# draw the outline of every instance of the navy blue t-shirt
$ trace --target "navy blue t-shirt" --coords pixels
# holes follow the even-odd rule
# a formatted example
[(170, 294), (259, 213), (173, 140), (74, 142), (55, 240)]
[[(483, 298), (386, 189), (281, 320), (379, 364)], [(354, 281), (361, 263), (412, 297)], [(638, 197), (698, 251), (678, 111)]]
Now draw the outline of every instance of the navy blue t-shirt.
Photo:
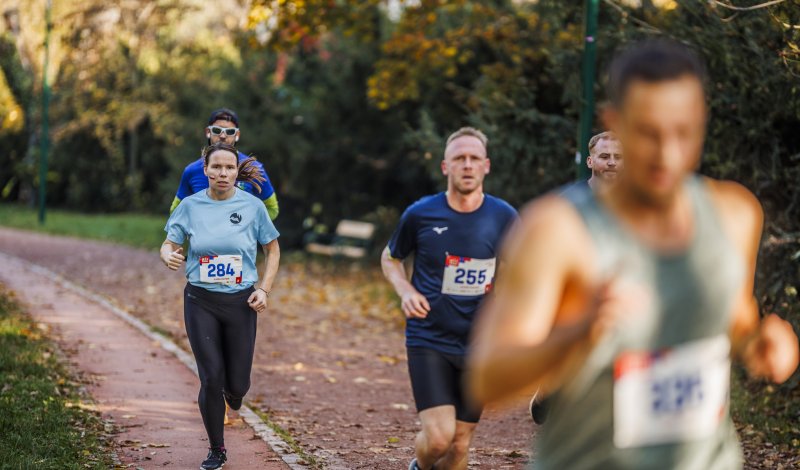
[(471, 213), (460, 213), (449, 207), (445, 192), (419, 199), (406, 210), (388, 244), (391, 256), (396, 259), (403, 259), (415, 252), (414, 269), (411, 283), (429, 302), (431, 310), (425, 319), (409, 318), (406, 325), (406, 345), (410, 347), (425, 347), (447, 354), (462, 355), (466, 354), (474, 316), (484, 295), (458, 295), (449, 292), (460, 289), (472, 290), (485, 288), (484, 293), (490, 289), (493, 279), (487, 277), (492, 270), (482, 269), (499, 255), (501, 240), (518, 216), (517, 210), (501, 199), (486, 194), (481, 207)]

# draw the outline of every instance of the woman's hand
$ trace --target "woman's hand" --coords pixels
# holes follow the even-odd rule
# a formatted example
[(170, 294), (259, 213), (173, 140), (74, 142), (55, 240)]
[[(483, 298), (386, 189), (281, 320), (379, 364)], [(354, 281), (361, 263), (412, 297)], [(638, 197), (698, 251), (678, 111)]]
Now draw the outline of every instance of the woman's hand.
[(252, 309), (258, 313), (262, 313), (266, 310), (267, 306), (268, 295), (264, 290), (260, 288), (256, 288), (253, 293), (249, 296), (248, 300), (248, 304)]
[(185, 258), (182, 254), (183, 248), (179, 247), (174, 250), (165, 249), (164, 250), (162, 246), (161, 255), (162, 260), (168, 268), (176, 272), (180, 267)]

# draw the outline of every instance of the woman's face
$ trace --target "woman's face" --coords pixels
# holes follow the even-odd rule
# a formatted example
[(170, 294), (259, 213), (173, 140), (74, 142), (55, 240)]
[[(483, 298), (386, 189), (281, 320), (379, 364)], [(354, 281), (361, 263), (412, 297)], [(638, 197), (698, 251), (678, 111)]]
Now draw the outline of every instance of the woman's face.
[(209, 187), (214, 191), (218, 193), (225, 193), (234, 189), (238, 171), (238, 165), (237, 156), (231, 152), (226, 150), (216, 150), (209, 155), (206, 166), (204, 166), (204, 172), (209, 181)]

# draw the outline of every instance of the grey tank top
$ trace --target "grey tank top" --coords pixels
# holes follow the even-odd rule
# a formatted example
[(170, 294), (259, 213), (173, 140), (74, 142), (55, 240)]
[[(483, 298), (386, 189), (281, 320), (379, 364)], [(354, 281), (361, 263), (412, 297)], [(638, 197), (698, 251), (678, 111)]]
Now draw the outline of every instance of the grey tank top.
[(632, 312), (630, 321), (600, 342), (577, 373), (554, 395), (548, 420), (537, 439), (532, 467), (539, 470), (632, 469), (728, 470), (742, 468), (741, 450), (725, 399), (720, 424), (714, 427), (711, 436), (674, 442), (618, 448), (614, 439), (614, 363), (621, 353), (628, 351), (656, 351), (710, 338), (727, 337), (734, 298), (743, 281), (744, 263), (723, 232), (703, 178), (695, 175), (686, 181), (693, 209), (694, 233), (689, 246), (680, 254), (664, 255), (647, 248), (595, 199), (588, 187), (565, 198), (577, 209), (589, 232), (598, 253), (601, 276), (606, 277), (617, 271), (622, 278), (649, 291), (651, 301), (645, 303), (644, 311)]

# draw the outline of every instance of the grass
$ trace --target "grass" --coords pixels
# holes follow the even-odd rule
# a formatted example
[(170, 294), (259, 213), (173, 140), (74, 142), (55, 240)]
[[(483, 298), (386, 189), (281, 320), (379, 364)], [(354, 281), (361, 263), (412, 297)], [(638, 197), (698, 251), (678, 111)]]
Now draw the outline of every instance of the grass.
[(768, 384), (762, 381), (749, 379), (743, 368), (735, 365), (732, 372), (731, 381), (731, 414), (743, 434), (747, 434), (747, 438), (760, 444), (766, 442), (784, 446), (797, 452), (800, 448), (800, 426), (796, 423), (800, 414), (800, 393), (797, 388), (790, 385), (781, 385)]
[(0, 465), (5, 469), (59, 469), (112, 468), (114, 464), (107, 439), (103, 434), (104, 426), (98, 417), (82, 408), (76, 385), (63, 365), (57, 359), (52, 346), (39, 332), (32, 321), (18, 307), (9, 293), (0, 288), (0, 430)]
[(299, 456), (303, 460), (302, 464), (305, 465), (314, 470), (323, 468), (322, 465), (316, 457), (306, 452), (292, 436), (289, 432), (282, 428), (271, 419), (269, 413), (262, 411), (256, 404), (248, 403), (248, 405), (283, 441), (287, 443), (293, 452)]
[(167, 220), (167, 216), (160, 216), (137, 214), (87, 214), (58, 210), (47, 210), (45, 225), (39, 225), (37, 217), (38, 213), (33, 209), (19, 205), (5, 204), (0, 204), (0, 225), (8, 227), (37, 231), (52, 234), (99, 240), (123, 244), (143, 248), (158, 249), (165, 238), (164, 226)]

